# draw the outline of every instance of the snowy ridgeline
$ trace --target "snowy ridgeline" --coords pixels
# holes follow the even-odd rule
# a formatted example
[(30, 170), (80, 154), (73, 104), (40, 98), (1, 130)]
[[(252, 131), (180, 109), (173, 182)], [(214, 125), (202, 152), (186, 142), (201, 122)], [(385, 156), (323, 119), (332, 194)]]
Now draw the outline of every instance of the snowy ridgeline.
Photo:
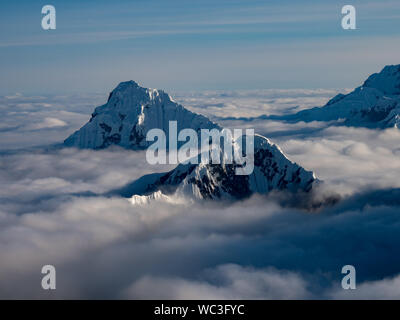
[[(157, 194), (151, 194), (162, 189), (164, 193), (178, 192), (199, 199), (239, 199), (247, 197), (254, 193), (265, 194), (273, 190), (310, 191), (316, 179), (313, 173), (304, 169), (288, 159), (277, 146), (271, 143), (267, 138), (257, 135), (254, 138), (254, 152), (252, 158), (254, 168), (250, 175), (239, 175), (235, 174), (239, 164), (235, 163), (206, 164), (202, 163), (198, 164), (178, 165), (175, 169), (160, 176), (154, 181), (149, 182), (147, 178), (133, 183), (135, 187), (125, 196), (134, 196), (153, 195), (149, 198), (134, 198), (135, 203), (145, 202), (152, 198), (157, 199), (163, 198)], [(152, 142), (146, 141), (146, 135), (149, 130), (157, 128), (163, 130), (169, 137), (170, 121), (176, 121), (178, 130), (187, 129), (192, 129), (199, 133), (203, 129), (220, 129), (220, 127), (205, 117), (194, 113), (173, 101), (168, 94), (159, 90), (143, 88), (133, 81), (120, 83), (116, 89), (112, 91), (106, 104), (95, 109), (89, 122), (85, 124), (82, 128), (65, 140), (65, 145), (79, 148), (102, 149), (114, 144), (126, 148), (135, 150), (146, 149)]]
[[(256, 135), (254, 142), (254, 152), (253, 156), (254, 170), (248, 175), (235, 175), (238, 163), (204, 164), (180, 164), (170, 172), (145, 176), (125, 187), (120, 193), (131, 198), (134, 203), (145, 203), (150, 200), (168, 200), (167, 194), (177, 193), (199, 199), (243, 199), (255, 193), (266, 194), (273, 190), (287, 190), (291, 192), (303, 191), (308, 193), (316, 184), (317, 180), (314, 174), (289, 160), (276, 145), (270, 143), (267, 138)], [(65, 146), (81, 148), (100, 149), (115, 145), (134, 150), (147, 149), (154, 142), (146, 140), (146, 134), (153, 129), (160, 129), (165, 132), (167, 146), (171, 121), (176, 122), (178, 131), (190, 128), (199, 134), (202, 129), (221, 129), (219, 125), (200, 115), (192, 112), (173, 101), (169, 95), (160, 90), (143, 88), (133, 81), (121, 82), (110, 94), (107, 103), (95, 109), (89, 122), (65, 140)], [(373, 127), (381, 128), (396, 127), (400, 124), (400, 66), (387, 66), (380, 73), (371, 75), (362, 85), (347, 95), (339, 94), (332, 99), (323, 107), (304, 110), (292, 115), (276, 116), (268, 116), (269, 119), (292, 121), (328, 121), (339, 120), (346, 125)]]
[(292, 121), (303, 121), (307, 122), (314, 121), (326, 121), (341, 120), (344, 125), (360, 127), (381, 128), (400, 127), (400, 65), (394, 66), (387, 66), (379, 73), (371, 75), (362, 85), (347, 95), (339, 94), (333, 98), (324, 106), (301, 111), (295, 114), (280, 116), (269, 116), (268, 119)]

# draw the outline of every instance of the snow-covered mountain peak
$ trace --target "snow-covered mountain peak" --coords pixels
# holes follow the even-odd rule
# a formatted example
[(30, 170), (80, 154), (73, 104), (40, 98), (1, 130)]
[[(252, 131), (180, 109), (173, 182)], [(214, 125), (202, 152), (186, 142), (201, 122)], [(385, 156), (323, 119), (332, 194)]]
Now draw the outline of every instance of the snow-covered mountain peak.
[(236, 163), (228, 164), (223, 161), (219, 164), (209, 164), (205, 163), (193, 164), (181, 164), (171, 171), (163, 174), (144, 176), (123, 189), (121, 193), (128, 197), (132, 197), (136, 195), (135, 199), (143, 199), (138, 196), (151, 195), (160, 190), (164, 194), (174, 194), (180, 197), (187, 197), (197, 199), (242, 199), (255, 194), (267, 194), (274, 190), (284, 190), (292, 192), (309, 192), (317, 181), (313, 172), (306, 170), (286, 157), (275, 144), (273, 144), (264, 137), (257, 134), (254, 138), (254, 152), (250, 158), (254, 161), (254, 169), (250, 175), (238, 175), (234, 172), (240, 165)]
[(365, 81), (362, 87), (374, 88), (380, 91), (384, 94), (389, 95), (400, 95), (400, 65), (390, 65), (384, 67), (381, 72), (373, 74)]
[[(137, 204), (144, 204), (154, 200), (161, 200), (166, 201), (172, 193), (192, 196), (198, 199), (241, 199), (249, 196), (254, 193), (266, 194), (273, 190), (310, 191), (316, 179), (313, 173), (290, 161), (277, 146), (273, 144), (266, 138), (259, 135), (254, 135), (254, 141), (243, 135), (236, 140), (233, 145), (236, 151), (242, 152), (238, 159), (228, 157), (228, 150), (220, 150), (222, 157), (221, 163), (198, 162), (186, 164), (180, 164), (173, 170), (167, 173), (145, 176), (137, 180), (122, 193), (131, 197), (131, 202)], [(170, 135), (170, 121), (176, 122), (176, 128), (172, 129), (178, 132), (184, 129), (193, 129), (201, 136), (201, 129), (222, 129), (218, 125), (201, 115), (193, 113), (170, 99), (169, 95), (161, 90), (143, 88), (133, 81), (121, 82), (111, 93), (106, 104), (96, 108), (90, 120), (79, 130), (65, 140), (65, 145), (93, 149), (105, 148), (111, 145), (117, 145), (131, 149), (145, 149), (154, 142), (145, 140), (147, 132), (152, 129), (161, 129), (165, 134), (167, 139)], [(254, 148), (245, 144), (254, 142)]]
[(295, 114), (280, 116), (270, 116), (269, 118), (274, 120), (303, 121), (307, 122), (314, 121), (336, 121), (341, 120), (341, 124), (353, 126), (362, 126), (374, 128), (378, 128), (399, 127), (400, 109), (400, 65), (391, 65), (383, 68), (381, 72), (373, 74), (366, 80), (362, 86), (358, 87), (348, 94), (338, 94), (333, 98), (324, 106), (300, 111)]
[(137, 82), (133, 80), (129, 80), (129, 81), (120, 82), (117, 86), (113, 91), (114, 92), (122, 92), (128, 90), (136, 89), (140, 89), (145, 90), (145, 88), (141, 87)]
[(135, 98), (137, 103), (144, 103), (153, 100), (160, 102), (165, 101), (171, 101), (170, 96), (161, 90), (154, 89), (141, 87), (137, 82), (132, 80), (128, 81), (122, 82), (110, 93), (109, 97), (108, 102), (115, 106), (120, 102), (129, 99), (132, 103), (132, 98)]
[(186, 109), (181, 105), (173, 101), (168, 94), (161, 90), (144, 88), (133, 81), (121, 82), (110, 94), (107, 103), (95, 109), (90, 120), (80, 129), (74, 133), (64, 141), (64, 145), (82, 148), (99, 149), (107, 147), (111, 145), (118, 145), (125, 148), (132, 149), (143, 149), (152, 144), (146, 140), (146, 135), (149, 130), (157, 128), (163, 130), (168, 138), (169, 132), (169, 121), (177, 121), (177, 131), (188, 128), (198, 131), (205, 129), (220, 128), (214, 123), (202, 115), (196, 114)]

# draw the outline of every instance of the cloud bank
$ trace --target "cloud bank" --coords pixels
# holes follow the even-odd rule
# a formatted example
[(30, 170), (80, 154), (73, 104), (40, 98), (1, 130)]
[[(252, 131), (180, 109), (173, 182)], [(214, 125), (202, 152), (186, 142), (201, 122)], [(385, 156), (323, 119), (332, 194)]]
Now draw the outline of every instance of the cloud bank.
[[(29, 147), (60, 142), (58, 136), (74, 129), (87, 120), (93, 100), (87, 99), (87, 114), (82, 115), (77, 112), (81, 100), (64, 97), (65, 103), (44, 105), (44, 99), (19, 96), (2, 98), (2, 113), (11, 116), (1, 123), (2, 142), (0, 160), (0, 298), (147, 298), (307, 299), (398, 298), (400, 229), (399, 210), (400, 203), (398, 131), (389, 129), (381, 131), (324, 125), (317, 123), (292, 125), (258, 120), (251, 123), (240, 121), (226, 121), (225, 125), (252, 126), (261, 134), (271, 135), (289, 157), (308, 169), (314, 170), (325, 186), (319, 191), (324, 194), (334, 192), (342, 195), (342, 201), (335, 205), (311, 212), (280, 205), (278, 201), (283, 195), (257, 196), (235, 204), (198, 203), (171, 196), (170, 201), (158, 200), (145, 205), (134, 205), (127, 199), (115, 196), (103, 196), (109, 191), (121, 187), (147, 173), (166, 171), (171, 168), (148, 166), (143, 152), (134, 152), (115, 148), (99, 151), (56, 148), (52, 147), (28, 149)], [(57, 272), (57, 289), (52, 292), (42, 290), (40, 269), (45, 264), (55, 265)], [(357, 271), (357, 291), (345, 291), (340, 287), (342, 265), (353, 264)], [(224, 102), (186, 96), (200, 112), (202, 103), (221, 103), (221, 113), (230, 111), (240, 93), (225, 93)]]

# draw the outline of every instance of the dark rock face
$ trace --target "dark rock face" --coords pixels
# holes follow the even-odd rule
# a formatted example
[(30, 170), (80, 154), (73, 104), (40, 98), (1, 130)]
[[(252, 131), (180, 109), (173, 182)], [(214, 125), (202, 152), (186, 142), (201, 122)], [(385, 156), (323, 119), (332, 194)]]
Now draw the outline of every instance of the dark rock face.
[(312, 172), (306, 170), (287, 159), (276, 146), (272, 144), (265, 138), (257, 135), (255, 139), (254, 164), (254, 169), (252, 173), (248, 175), (236, 175), (236, 169), (242, 166), (236, 163), (226, 164), (223, 162), (220, 164), (180, 164), (173, 170), (167, 173), (161, 175), (153, 182), (146, 185), (140, 195), (146, 195), (160, 190), (166, 194), (178, 192), (198, 198), (203, 199), (234, 199), (238, 200), (246, 198), (255, 193), (266, 194), (273, 190), (286, 190), (292, 192), (302, 191), (303, 192), (309, 192), (317, 180)]

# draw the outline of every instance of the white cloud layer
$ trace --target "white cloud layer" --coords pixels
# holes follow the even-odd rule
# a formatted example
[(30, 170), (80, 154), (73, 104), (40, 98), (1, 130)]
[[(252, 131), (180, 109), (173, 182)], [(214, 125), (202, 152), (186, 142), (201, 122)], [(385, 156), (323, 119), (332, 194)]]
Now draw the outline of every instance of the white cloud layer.
[(245, 268), (238, 265), (229, 264), (219, 266), (211, 270), (207, 270), (208, 277), (212, 277), (214, 283), (216, 282), (219, 284), (212, 284), (206, 281), (187, 280), (178, 278), (161, 278), (148, 276), (141, 278), (125, 291), (123, 297), (131, 299), (188, 299), (192, 300), (201, 299), (219, 300), (224, 299), (304, 299), (311, 296), (306, 289), (306, 283), (299, 275), (289, 272), (283, 272), (272, 269), (260, 270), (249, 268)]
[[(332, 126), (320, 123), (287, 124), (262, 120), (250, 121), (223, 121), (226, 126), (252, 127), (276, 141), (288, 156), (308, 169), (314, 170), (325, 183), (322, 193), (340, 193), (344, 198), (336, 205), (312, 213), (278, 204), (274, 195), (267, 198), (259, 196), (230, 205), (214, 203), (195, 203), (174, 198), (170, 201), (152, 201), (149, 205), (137, 206), (118, 196), (109, 197), (104, 194), (151, 172), (166, 171), (173, 167), (147, 165), (143, 152), (134, 152), (115, 148), (99, 151), (51, 148), (27, 149), (33, 146), (58, 143), (88, 119), (94, 97), (57, 98), (15, 96), (1, 98), (0, 112), (4, 115), (0, 128), (2, 139), (0, 145), (0, 287), (0, 298), (220, 298), (281, 299), (294, 298), (398, 298), (400, 227), (399, 219), (400, 191), (399, 131), (390, 129), (382, 131)], [(180, 99), (191, 102), (192, 108), (213, 114), (215, 108), (228, 115), (250, 95), (233, 92), (215, 99), (206, 95), (190, 95)], [(57, 290), (49, 293), (41, 289), (41, 266), (52, 263), (57, 269)], [(339, 288), (342, 276), (341, 267), (347, 264), (355, 265), (357, 272), (357, 291), (345, 292)], [(268, 93), (270, 99), (275, 99), (262, 112), (279, 108), (293, 109), (294, 101), (287, 102), (289, 92)], [(313, 103), (322, 97), (317, 94), (296, 92)], [(208, 103), (214, 107), (207, 111), (199, 106)], [(248, 115), (259, 110), (251, 107), (250, 98)], [(80, 104), (84, 105), (85, 115), (79, 113)]]

